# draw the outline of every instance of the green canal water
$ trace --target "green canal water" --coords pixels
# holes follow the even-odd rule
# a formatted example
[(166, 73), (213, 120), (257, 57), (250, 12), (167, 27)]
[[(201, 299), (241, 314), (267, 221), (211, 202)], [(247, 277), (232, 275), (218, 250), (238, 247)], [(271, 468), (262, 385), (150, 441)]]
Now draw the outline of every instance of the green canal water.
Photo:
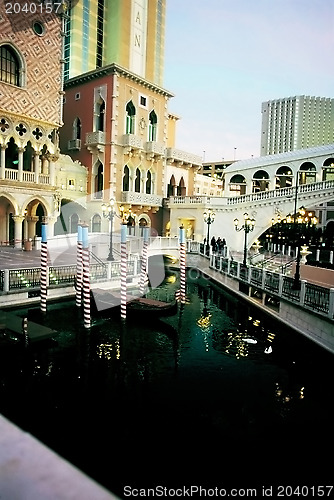
[[(124, 486), (144, 488), (160, 485), (176, 488), (186, 485), (245, 488), (275, 484), (319, 485), (329, 484), (332, 477), (330, 455), (333, 444), (333, 356), (298, 333), (288, 329), (202, 277), (190, 275), (187, 280), (187, 301), (174, 316), (156, 319), (147, 315), (128, 319), (124, 325), (115, 313), (109, 317), (94, 318), (91, 330), (83, 329), (83, 315), (71, 299), (48, 305), (48, 313), (43, 319), (37, 308), (19, 309), (17, 313), (56, 329), (59, 333), (54, 341), (20, 349), (3, 350), (0, 354), (0, 412), (22, 428), (35, 436), (113, 492), (122, 497)], [(177, 275), (172, 272), (154, 295), (164, 299), (172, 296), (179, 285)]]

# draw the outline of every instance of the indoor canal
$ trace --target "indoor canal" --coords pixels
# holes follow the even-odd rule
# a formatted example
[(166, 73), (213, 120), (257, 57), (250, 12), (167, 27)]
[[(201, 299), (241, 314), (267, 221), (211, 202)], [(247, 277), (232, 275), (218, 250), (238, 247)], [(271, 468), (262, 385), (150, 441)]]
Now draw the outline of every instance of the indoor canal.
[[(43, 318), (37, 306), (14, 311), (19, 315), (53, 328), (59, 333), (51, 340), (26, 346), (14, 338), (11, 345), (0, 349), (0, 413), (68, 460), (122, 499), (126, 484), (138, 489), (160, 485), (176, 488), (195, 484), (210, 487), (248, 488), (269, 485), (328, 485), (332, 479), (333, 419), (333, 355), (299, 333), (291, 330), (197, 273), (190, 271), (187, 277), (187, 299), (171, 316), (155, 317), (149, 313), (127, 317), (126, 322), (121, 322), (117, 309), (101, 316), (94, 316), (90, 330), (83, 327), (83, 314), (72, 299), (50, 304)], [(179, 287), (179, 275), (171, 270), (159, 288), (150, 292), (152, 297), (170, 301)]]

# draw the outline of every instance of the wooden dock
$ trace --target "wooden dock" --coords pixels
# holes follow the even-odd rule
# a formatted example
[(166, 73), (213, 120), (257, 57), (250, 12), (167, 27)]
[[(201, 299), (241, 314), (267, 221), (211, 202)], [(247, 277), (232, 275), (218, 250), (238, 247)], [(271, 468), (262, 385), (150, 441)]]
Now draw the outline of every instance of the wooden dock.
[[(29, 320), (28, 323), (28, 337), (31, 342), (36, 342), (49, 339), (55, 336), (58, 332), (50, 328), (45, 326)], [(16, 315), (8, 312), (0, 311), (0, 324), (1, 330), (7, 330), (15, 333), (19, 335), (23, 335), (23, 330), (22, 326), (23, 318)]]

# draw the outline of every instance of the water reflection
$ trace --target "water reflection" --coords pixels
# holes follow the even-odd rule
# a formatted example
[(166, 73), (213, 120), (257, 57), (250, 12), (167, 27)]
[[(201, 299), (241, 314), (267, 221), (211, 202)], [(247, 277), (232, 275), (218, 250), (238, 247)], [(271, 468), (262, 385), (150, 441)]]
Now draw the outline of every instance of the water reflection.
[[(285, 328), (206, 280), (200, 277), (187, 282), (187, 304), (180, 304), (175, 316), (154, 320), (148, 317), (140, 324), (128, 319), (125, 325), (114, 317), (94, 320), (91, 330), (83, 329), (81, 314), (71, 302), (51, 306), (45, 319), (47, 326), (56, 326), (60, 331), (56, 344), (44, 347), (33, 346), (20, 355), (9, 357), (1, 355), (0, 372), (0, 410), (28, 431), (33, 433), (114, 491), (125, 481), (131, 481), (137, 474), (140, 486), (150, 479), (157, 481), (184, 475), (184, 463), (200, 468), (198, 478), (214, 470), (213, 462), (219, 449), (219, 474), (237, 471), (238, 456), (234, 462), (230, 458), (236, 449), (247, 466), (244, 457), (248, 450), (265, 450), (265, 459), (261, 463), (258, 458), (256, 474), (260, 477), (268, 457), (275, 461), (273, 443), (293, 443), (297, 450), (296, 429), (316, 442), (325, 442), (323, 434), (332, 422), (331, 397), (332, 357), (307, 339)], [(171, 297), (179, 287), (178, 276), (173, 273), (155, 294), (160, 294), (162, 298)], [(103, 436), (103, 442), (98, 440), (95, 436)]]

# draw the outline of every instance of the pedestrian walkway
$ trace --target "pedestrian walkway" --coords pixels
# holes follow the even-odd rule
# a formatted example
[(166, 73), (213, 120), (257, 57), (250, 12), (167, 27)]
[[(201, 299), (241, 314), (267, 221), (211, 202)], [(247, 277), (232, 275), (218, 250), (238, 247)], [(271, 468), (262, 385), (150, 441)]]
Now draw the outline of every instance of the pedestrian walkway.
[[(27, 251), (10, 247), (0, 247), (0, 269), (20, 269), (25, 268), (40, 267), (41, 259), (41, 254), (40, 250), (35, 250)], [(49, 261), (49, 265), (55, 266), (72, 265), (76, 263), (76, 247), (58, 247), (56, 248), (48, 249)]]

